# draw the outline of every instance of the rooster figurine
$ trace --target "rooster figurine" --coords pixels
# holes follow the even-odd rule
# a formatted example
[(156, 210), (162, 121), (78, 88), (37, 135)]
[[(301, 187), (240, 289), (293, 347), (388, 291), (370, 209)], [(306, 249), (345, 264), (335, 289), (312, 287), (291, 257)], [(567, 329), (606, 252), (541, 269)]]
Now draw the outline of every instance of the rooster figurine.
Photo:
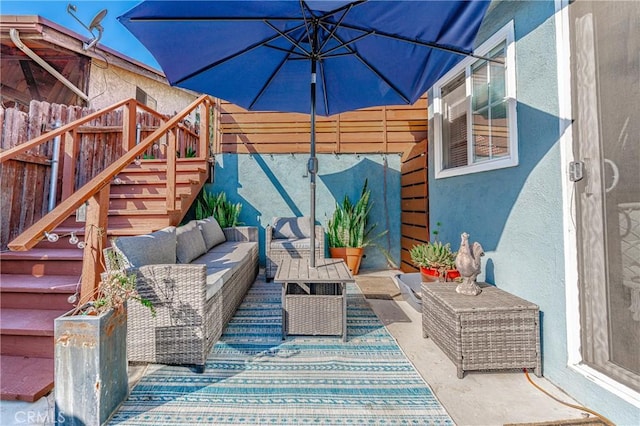
[(455, 265), (462, 278), (462, 282), (456, 288), (457, 293), (468, 295), (477, 295), (482, 291), (475, 280), (481, 271), (481, 256), (485, 255), (481, 244), (475, 241), (470, 248), (468, 239), (470, 235), (465, 232), (461, 234), (461, 244), (455, 260)]

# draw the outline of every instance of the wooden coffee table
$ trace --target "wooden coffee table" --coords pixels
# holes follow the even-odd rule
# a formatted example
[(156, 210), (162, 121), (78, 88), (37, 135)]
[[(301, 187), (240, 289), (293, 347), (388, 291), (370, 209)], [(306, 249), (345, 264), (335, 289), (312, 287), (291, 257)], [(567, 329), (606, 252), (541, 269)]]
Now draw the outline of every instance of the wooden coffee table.
[(315, 268), (310, 267), (307, 259), (284, 259), (279, 262), (278, 269), (273, 281), (282, 285), (282, 335), (283, 341), (288, 334), (297, 335), (340, 335), (345, 342), (347, 337), (346, 316), (347, 309), (346, 284), (356, 282), (343, 259), (329, 259), (317, 259)]

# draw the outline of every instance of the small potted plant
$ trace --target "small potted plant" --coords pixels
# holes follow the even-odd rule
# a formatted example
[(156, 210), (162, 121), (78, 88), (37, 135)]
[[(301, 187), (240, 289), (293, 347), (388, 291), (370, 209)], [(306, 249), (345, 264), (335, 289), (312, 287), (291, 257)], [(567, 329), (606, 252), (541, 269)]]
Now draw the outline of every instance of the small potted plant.
[(435, 277), (447, 281), (451, 281), (460, 276), (459, 272), (455, 269), (455, 264), (456, 252), (452, 251), (449, 243), (444, 244), (438, 240), (434, 242), (428, 242), (424, 244), (415, 245), (410, 251), (411, 259), (416, 266), (419, 266), (424, 279), (431, 280)]
[[(55, 349), (55, 385), (56, 419), (65, 419), (59, 424), (104, 424), (128, 394), (127, 353), (126, 346), (127, 324), (127, 302), (135, 299), (155, 312), (150, 302), (140, 297), (136, 290), (136, 275), (128, 274), (119, 269), (113, 269), (101, 275), (101, 280), (96, 293), (92, 300), (55, 319), (54, 333)], [(119, 265), (117, 259), (105, 259), (111, 265)]]
[(436, 278), (446, 281), (451, 281), (460, 277), (460, 273), (456, 270), (455, 261), (457, 253), (452, 250), (449, 243), (444, 244), (438, 240), (441, 222), (436, 222), (436, 227), (432, 232), (435, 241), (423, 244), (415, 245), (410, 251), (410, 255), (413, 263), (420, 268), (421, 273), (424, 281), (430, 281)]
[(372, 238), (371, 233), (376, 225), (368, 224), (368, 217), (372, 207), (370, 201), (370, 192), (367, 179), (365, 182), (360, 197), (354, 205), (346, 194), (341, 204), (336, 203), (336, 208), (327, 226), (328, 243), (331, 258), (343, 258), (354, 275), (358, 273), (365, 247), (372, 245), (374, 240), (384, 234), (386, 231)]

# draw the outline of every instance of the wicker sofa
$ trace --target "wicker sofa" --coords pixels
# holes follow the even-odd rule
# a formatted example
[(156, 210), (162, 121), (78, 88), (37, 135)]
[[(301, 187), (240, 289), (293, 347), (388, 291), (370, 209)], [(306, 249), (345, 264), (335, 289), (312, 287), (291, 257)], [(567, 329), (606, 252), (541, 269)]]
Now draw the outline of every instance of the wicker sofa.
[[(270, 225), (265, 228), (265, 249), (266, 255), (265, 278), (268, 280), (273, 279), (277, 270), (278, 262), (285, 258), (309, 258), (311, 253), (310, 238), (310, 217), (275, 217)], [(316, 259), (320, 259), (325, 257), (325, 238), (323, 226), (315, 225), (315, 232)]]
[[(151, 301), (156, 311), (155, 317), (150, 310), (138, 303), (132, 302), (128, 303), (128, 320), (127, 353), (130, 361), (191, 365), (197, 366), (197, 370), (203, 371), (208, 354), (258, 274), (258, 231), (256, 227), (238, 227), (221, 229), (213, 217), (200, 221), (192, 221), (181, 227), (169, 227), (146, 235), (116, 238), (112, 242), (112, 247), (104, 251), (108, 269), (117, 268), (136, 274), (138, 291), (141, 296)], [(113, 262), (118, 258), (119, 264)]]

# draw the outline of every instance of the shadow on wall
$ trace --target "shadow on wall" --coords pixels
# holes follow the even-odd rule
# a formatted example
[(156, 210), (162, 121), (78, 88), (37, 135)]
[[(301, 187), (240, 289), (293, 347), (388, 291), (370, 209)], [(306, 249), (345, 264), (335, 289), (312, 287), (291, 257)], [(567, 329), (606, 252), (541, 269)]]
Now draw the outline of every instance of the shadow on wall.
[[(518, 102), (517, 108), (518, 114), (519, 166), (440, 179), (435, 179), (432, 171), (429, 176), (430, 211), (432, 222), (439, 221), (443, 223), (440, 235), (440, 240), (451, 242), (453, 247), (457, 249), (462, 231), (468, 231), (474, 241), (480, 241), (485, 251), (494, 251), (501, 239), (505, 224), (529, 177), (545, 156), (558, 142), (558, 117)], [(532, 216), (539, 214), (535, 206), (549, 203), (549, 197), (556, 198), (561, 202), (561, 190), (558, 179), (558, 187), (552, 192), (539, 187), (537, 197), (539, 203), (529, 202)], [(428, 167), (433, 170), (433, 158)], [(433, 152), (432, 145), (429, 152)]]
[[(308, 216), (310, 195), (308, 177), (305, 172), (308, 155), (302, 154), (261, 155), (257, 154), (224, 154), (216, 157), (215, 184), (207, 186), (207, 191), (216, 193), (224, 190), (229, 201), (243, 203), (240, 219), (245, 225), (258, 226), (261, 240), (260, 255), (264, 261), (265, 226), (276, 216)], [(333, 212), (337, 201), (341, 201), (346, 194), (353, 202), (359, 198), (365, 179), (368, 179), (372, 203), (371, 222), (377, 224), (376, 232), (388, 229), (389, 233), (377, 241), (378, 245), (389, 252), (394, 260), (399, 260), (400, 208), (399, 189), (400, 185), (399, 158), (376, 154), (370, 156), (350, 154), (333, 155), (321, 154), (319, 158), (321, 172), (317, 184), (317, 205), (316, 222), (324, 226)], [(386, 257), (372, 247), (367, 253), (366, 267), (383, 268), (387, 266)]]
[[(357, 160), (359, 156), (355, 155), (357, 163), (346, 169), (337, 172), (319, 175), (320, 181), (325, 185), (335, 201), (341, 203), (346, 194), (354, 204), (359, 199), (365, 180), (368, 180), (368, 185), (371, 192), (371, 208), (369, 224), (376, 226), (370, 235), (374, 236), (386, 230), (386, 234), (373, 242), (381, 249), (386, 251), (398, 266), (399, 265), (400, 249), (399, 235), (400, 231), (400, 198), (398, 193), (400, 189), (400, 171), (389, 167), (388, 157), (383, 155), (382, 162), (379, 163), (368, 158)], [(381, 268), (386, 267), (387, 261), (383, 254), (373, 246), (365, 250), (365, 256), (370, 258), (364, 263)], [(393, 202), (397, 197), (397, 204)]]

